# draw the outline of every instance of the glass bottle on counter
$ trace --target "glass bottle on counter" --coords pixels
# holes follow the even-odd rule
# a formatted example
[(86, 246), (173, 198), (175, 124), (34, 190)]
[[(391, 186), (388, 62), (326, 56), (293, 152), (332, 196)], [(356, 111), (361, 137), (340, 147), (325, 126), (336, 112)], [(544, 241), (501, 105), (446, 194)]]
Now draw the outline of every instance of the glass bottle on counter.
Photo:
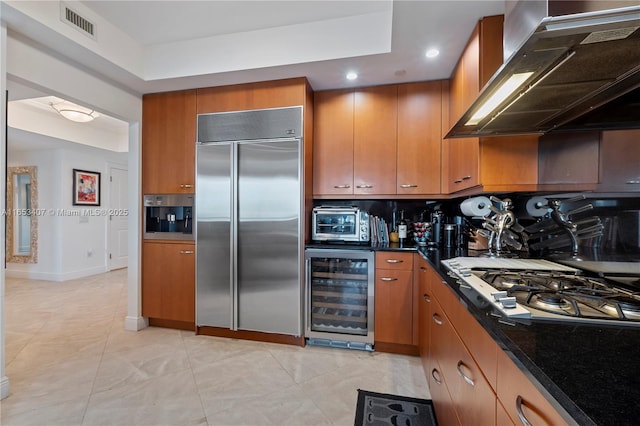
[(400, 219), (397, 226), (398, 235), (399, 241), (401, 244), (405, 243), (407, 238), (408, 224), (405, 218), (404, 217), (404, 210), (400, 210)]

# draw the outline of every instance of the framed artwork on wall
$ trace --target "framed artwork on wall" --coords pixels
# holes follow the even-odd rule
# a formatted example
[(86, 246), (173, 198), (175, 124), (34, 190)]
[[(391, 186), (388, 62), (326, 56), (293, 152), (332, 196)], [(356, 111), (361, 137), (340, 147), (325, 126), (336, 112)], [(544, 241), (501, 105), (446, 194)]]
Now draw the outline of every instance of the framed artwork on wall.
[(76, 169), (73, 169), (73, 205), (100, 206), (100, 184), (100, 173)]

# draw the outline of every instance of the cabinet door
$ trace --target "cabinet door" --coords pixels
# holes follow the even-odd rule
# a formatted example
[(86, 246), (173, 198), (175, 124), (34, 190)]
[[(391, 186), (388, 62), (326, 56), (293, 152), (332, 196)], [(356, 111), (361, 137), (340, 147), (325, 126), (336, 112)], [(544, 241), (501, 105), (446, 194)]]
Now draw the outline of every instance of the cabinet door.
[(195, 155), (196, 133), (196, 90), (191, 90), (143, 95), (142, 140), (142, 189), (144, 194), (165, 193), (195, 193)]
[(313, 191), (314, 195), (354, 194), (353, 172), (354, 162), (354, 90), (339, 90), (332, 91), (316, 92), (314, 96), (314, 134), (313, 157)]
[(600, 145), (600, 181), (599, 190), (620, 191), (640, 191), (640, 130), (635, 129), (633, 130), (607, 131), (602, 133)]
[(558, 426), (567, 424), (563, 417), (555, 410), (551, 404), (536, 388), (532, 383), (507, 355), (504, 351), (498, 351), (498, 364), (500, 367), (497, 373), (497, 396), (511, 419), (517, 420), (523, 418), (533, 425), (553, 425)]
[(388, 85), (358, 89), (355, 94), (354, 141), (354, 194), (370, 195), (377, 194), (396, 194), (397, 101), (397, 85)]
[(195, 323), (195, 244), (152, 242), (144, 242), (142, 253), (142, 312), (143, 316), (160, 319)]
[(399, 344), (411, 345), (413, 338), (413, 330), (412, 326), (413, 320), (412, 300), (413, 292), (412, 282), (413, 270), (380, 269), (376, 268), (375, 291), (375, 329), (374, 336), (376, 341)]
[(430, 326), (432, 311), (431, 305), (432, 301), (429, 267), (426, 260), (420, 258), (419, 263), (418, 280), (419, 290), (419, 351), (424, 371), (428, 375), (432, 368), (432, 364), (430, 356)]
[(476, 138), (465, 138), (463, 139), (453, 139), (449, 141), (450, 146), (449, 151), (449, 192), (455, 192), (475, 186), (479, 184), (479, 140)]
[(600, 132), (584, 132), (549, 134), (544, 135), (539, 138), (539, 184), (597, 184), (599, 176), (598, 169), (598, 163), (600, 140)]
[(439, 80), (433, 82), (403, 84), (398, 86), (398, 118), (397, 141), (397, 186), (396, 191), (397, 195), (440, 194), (441, 144), (442, 84)]

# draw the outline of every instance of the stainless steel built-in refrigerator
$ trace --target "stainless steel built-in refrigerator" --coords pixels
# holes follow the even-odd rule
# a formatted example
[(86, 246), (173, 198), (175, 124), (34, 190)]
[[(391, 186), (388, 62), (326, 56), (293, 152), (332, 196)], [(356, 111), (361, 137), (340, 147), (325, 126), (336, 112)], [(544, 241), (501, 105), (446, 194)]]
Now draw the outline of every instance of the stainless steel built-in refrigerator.
[(196, 203), (196, 322), (198, 326), (209, 326), (302, 336), (302, 269), (303, 241), (301, 237), (302, 199), (302, 107), (272, 109), (198, 115)]

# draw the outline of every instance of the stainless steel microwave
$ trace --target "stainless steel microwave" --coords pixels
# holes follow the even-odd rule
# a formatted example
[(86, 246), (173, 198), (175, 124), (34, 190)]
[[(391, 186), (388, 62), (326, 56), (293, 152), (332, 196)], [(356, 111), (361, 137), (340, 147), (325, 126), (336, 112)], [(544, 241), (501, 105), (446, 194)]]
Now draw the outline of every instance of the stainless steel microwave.
[(312, 239), (315, 241), (327, 242), (331, 241), (340, 242), (353, 242), (364, 243), (369, 241), (370, 235), (369, 214), (356, 207), (344, 206), (320, 206), (314, 208), (312, 212)]

